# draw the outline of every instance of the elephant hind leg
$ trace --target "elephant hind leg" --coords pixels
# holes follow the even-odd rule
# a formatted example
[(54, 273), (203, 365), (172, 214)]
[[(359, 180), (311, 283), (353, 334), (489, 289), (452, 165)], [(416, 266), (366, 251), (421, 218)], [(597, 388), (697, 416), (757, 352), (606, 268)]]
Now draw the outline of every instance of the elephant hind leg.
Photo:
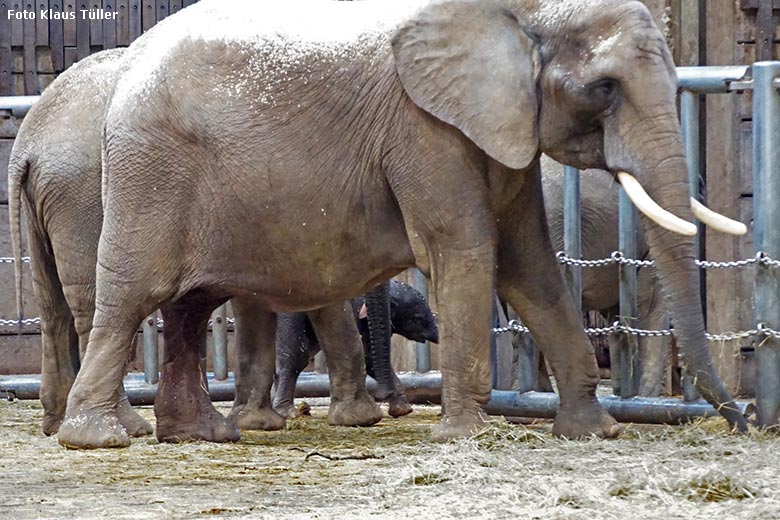
[(201, 291), (191, 291), (179, 300), (165, 304), (161, 309), (164, 322), (164, 353), (159, 384), (154, 407), (157, 420), (156, 437), (161, 442), (183, 442), (197, 440), (217, 442), (236, 442), (240, 436), (237, 427), (217, 411), (210, 400), (205, 371), (206, 336), (208, 317), (225, 300), (213, 298)]
[(331, 398), (328, 420), (330, 425), (351, 426), (368, 426), (380, 421), (383, 413), (367, 391), (365, 381), (365, 361), (362, 344), (358, 332), (350, 302), (340, 303), (307, 312), (325, 355), (330, 376)]
[(46, 246), (48, 239), (40, 226), (32, 221), (29, 227), (29, 244), (35, 296), (41, 313), (42, 355), (40, 398), (44, 411), (42, 429), (46, 435), (56, 434), (65, 414), (68, 394), (72, 386), (79, 368), (79, 345), (73, 317), (69, 308), (57, 270), (53, 254)]

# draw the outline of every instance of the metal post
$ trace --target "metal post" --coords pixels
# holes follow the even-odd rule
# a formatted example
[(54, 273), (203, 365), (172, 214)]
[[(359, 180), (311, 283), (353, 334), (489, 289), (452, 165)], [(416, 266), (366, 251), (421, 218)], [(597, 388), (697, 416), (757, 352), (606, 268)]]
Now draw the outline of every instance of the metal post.
[[(431, 365), (431, 358), (429, 342), (416, 342), (415, 345), (416, 367), (417, 372), (422, 373), (430, 371)], [(420, 292), (428, 300), (428, 285), (427, 280), (423, 274), (417, 269), (413, 270), (412, 286)]]
[[(636, 335), (620, 334), (619, 364), (620, 378), (620, 396), (625, 398), (637, 395), (639, 383), (639, 355)], [(637, 315), (637, 288), (636, 267), (632, 265), (620, 264), (619, 308), (620, 320), (624, 323), (635, 326), (635, 319)], [(636, 258), (636, 209), (621, 187), (619, 197), (619, 249), (626, 258)]]
[[(683, 141), (685, 151), (688, 176), (690, 197), (700, 201), (700, 172), (699, 147), (699, 95), (686, 90), (681, 93), (681, 125)], [(682, 374), (683, 395), (686, 401), (693, 401), (700, 398), (690, 375), (684, 367)], [(694, 249), (696, 253), (696, 258), (700, 260), (702, 252), (700, 239), (702, 228), (701, 224), (697, 222), (699, 232), (694, 238)], [(702, 299), (702, 310), (706, 309), (706, 300), (705, 293), (706, 283), (704, 270), (700, 270), (700, 283)], [(705, 312), (705, 324), (706, 322), (706, 310)]]
[[(754, 245), (756, 252), (763, 251), (775, 259), (780, 258), (780, 154), (780, 95), (773, 85), (775, 78), (780, 77), (780, 62), (758, 62), (753, 65), (754, 90), (753, 99), (753, 187), (754, 219)], [(780, 339), (762, 336), (756, 349), (756, 364), (757, 368), (756, 385), (757, 424), (761, 428), (777, 428), (780, 417)], [(757, 270), (754, 289), (755, 321), (776, 330), (780, 329), (780, 270), (760, 265)]]
[(147, 384), (156, 384), (159, 380), (158, 338), (157, 315), (156, 311), (145, 319), (142, 326), (144, 351), (144, 377)]
[[(564, 251), (567, 256), (578, 260), (582, 258), (581, 233), (580, 173), (580, 171), (570, 166), (564, 166), (564, 192), (563, 196), (564, 210)], [(582, 311), (582, 275), (581, 266), (567, 265), (565, 272), (566, 281), (572, 293), (575, 303), (580, 315)]]
[(227, 349), (226, 307), (225, 303), (214, 311), (211, 317), (212, 325), (212, 337), (214, 349), (213, 366), (215, 379), (220, 380), (225, 380), (228, 376)]
[[(499, 369), (500, 369), (498, 349), (498, 343), (496, 334), (491, 333), (490, 338), (490, 360), (491, 358), (492, 389), (498, 389), (499, 381)], [(500, 326), (500, 322), (497, 305), (497, 298), (494, 290), (493, 304), (492, 323), (491, 327), (495, 328)]]

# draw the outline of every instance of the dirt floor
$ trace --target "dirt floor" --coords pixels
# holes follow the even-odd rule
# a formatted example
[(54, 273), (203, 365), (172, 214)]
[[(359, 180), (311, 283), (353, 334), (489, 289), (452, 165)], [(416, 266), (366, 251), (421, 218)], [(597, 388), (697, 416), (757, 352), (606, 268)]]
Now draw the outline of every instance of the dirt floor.
[[(550, 436), (550, 422), (524, 427), (497, 421), (476, 437), (440, 446), (429, 441), (430, 426), (439, 419), (437, 407), (417, 407), (413, 415), (398, 420), (387, 418), (373, 428), (331, 428), (325, 423), (326, 406), (313, 406), (313, 418), (290, 421), (285, 431), (273, 433), (246, 433), (236, 445), (197, 444), (163, 445), (150, 438), (137, 440), (126, 450), (68, 451), (40, 432), (41, 406), (37, 401), (0, 402), (0, 519), (53, 518), (339, 518), (506, 518), (543, 519), (726, 518), (780, 518), (780, 439), (757, 433), (742, 437), (725, 434), (725, 422), (715, 419), (683, 427), (627, 426), (620, 440), (563, 441)], [(152, 410), (145, 407), (141, 412), (151, 420)], [(218, 405), (226, 413), (227, 404)]]

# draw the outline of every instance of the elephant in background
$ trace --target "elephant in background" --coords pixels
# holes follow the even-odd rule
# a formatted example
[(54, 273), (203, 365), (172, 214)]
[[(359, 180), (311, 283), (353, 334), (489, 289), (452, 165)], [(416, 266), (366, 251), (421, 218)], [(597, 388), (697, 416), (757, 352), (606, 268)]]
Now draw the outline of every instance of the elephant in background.
[[(695, 232), (676, 106), (676, 70), (663, 37), (642, 3), (606, 0), (561, 3), (557, 0), (450, 0), (430, 2), (286, 2), (271, 9), (258, 2), (203, 0), (166, 18), (131, 45), (106, 116), (104, 156), (104, 223), (99, 244), (95, 318), (85, 359), (69, 396), (66, 417), (57, 436), (62, 445), (81, 448), (127, 446), (131, 442), (115, 413), (115, 394), (130, 338), (145, 315), (160, 305), (179, 331), (159, 385), (172, 398), (154, 408), (158, 417), (186, 432), (194, 424), (205, 424), (203, 439), (227, 440), (223, 419), (212, 406), (198, 381), (198, 353), (210, 311), (231, 297), (250, 296), (266, 313), (308, 311), (316, 328), (327, 315), (340, 321), (327, 339), (358, 338), (351, 309), (332, 307), (415, 265), (432, 279), (439, 307), (445, 411), (433, 437), (441, 441), (471, 434), (485, 423), (483, 408), (490, 395), (489, 330), (493, 308), (492, 287), (516, 310), (554, 370), (561, 398), (553, 433), (567, 437), (618, 435), (619, 427), (595, 399), (598, 369), (578, 313), (558, 267), (547, 229), (539, 164), (540, 151), (577, 168), (601, 168), (620, 180), (644, 214), (645, 236), (656, 262), (666, 306), (676, 318), (675, 333), (700, 392), (737, 430), (746, 431), (747, 423), (713, 370), (705, 335), (691, 232)], [(333, 407), (369, 400), (359, 366), (354, 363), (354, 384), (337, 385)], [(266, 364), (263, 378), (245, 378), (237, 391), (256, 404), (268, 399), (274, 366)], [(265, 317), (257, 327), (258, 350), (273, 351), (274, 329)], [(216, 187), (231, 186), (230, 194), (220, 194)], [(218, 252), (234, 251), (227, 261)]]
[[(21, 239), (18, 221), (22, 204), (28, 220), (28, 239), (35, 297), (41, 312), (42, 354), (40, 399), (44, 409), (42, 428), (46, 435), (56, 434), (65, 413), (67, 396), (79, 369), (80, 357), (86, 349), (94, 311), (95, 269), (102, 219), (100, 165), (103, 115), (125, 50), (113, 49), (94, 54), (75, 64), (63, 73), (47, 88), (23, 120), (14, 144), (9, 163), (9, 212), (12, 228), (12, 241), (17, 261), (15, 265), (17, 300), (21, 320), (21, 263), (18, 258)], [(118, 415), (129, 435), (138, 436), (153, 432), (151, 425), (132, 409), (120, 381), (117, 385), (119, 398)]]
[[(95, 274), (103, 215), (101, 200), (101, 136), (104, 116), (125, 51), (116, 49), (96, 53), (73, 65), (48, 86), (23, 121), (15, 141), (9, 165), (9, 203), (14, 251), (18, 257), (21, 249), (19, 218), (23, 207), (28, 221), (28, 238), (35, 295), (41, 314), (42, 344), (43, 348), (40, 397), (44, 411), (42, 429), (47, 436), (57, 432), (65, 412), (67, 397), (80, 366), (80, 359), (86, 349), (94, 315)], [(120, 382), (117, 412), (122, 425), (131, 437), (153, 433), (152, 426), (132, 409)], [(258, 413), (243, 408), (240, 394), (233, 419), (242, 428), (277, 429), (282, 427), (283, 419), (270, 412)], [(376, 349), (370, 341), (369, 360), (380, 367), (389, 362), (389, 335), (382, 337), (381, 330), (389, 327), (389, 318), (379, 314), (382, 305), (388, 305), (388, 295), (380, 292), (379, 299), (374, 298), (380, 309), (371, 313), (379, 331), (378, 341), (387, 344)], [(251, 329), (254, 320), (252, 302), (237, 299), (232, 303), (237, 315), (244, 320), (246, 329)], [(16, 262), (17, 299), (21, 318), (21, 262)], [(381, 380), (386, 387), (395, 388), (391, 370), (383, 369), (390, 381)], [(331, 362), (331, 371), (339, 374), (339, 359)], [(251, 343), (255, 339), (249, 334), (239, 334), (244, 341)], [(248, 357), (239, 361), (249, 366), (257, 360)], [(378, 420), (381, 415), (377, 409), (368, 420)], [(353, 353), (357, 357), (362, 351), (357, 344)], [(199, 355), (205, 359), (205, 343)], [(165, 435), (164, 429), (158, 428), (158, 435)], [(252, 348), (243, 348), (242, 352), (251, 352)], [(198, 436), (196, 430), (188, 435)]]
[[(273, 406), (277, 413), (287, 418), (297, 416), (298, 412), (293, 403), (295, 387), (298, 377), (320, 348), (316, 334), (306, 313), (278, 314), (276, 337), (276, 377)], [(390, 280), (389, 291), (391, 334), (398, 334), (417, 342), (430, 341), (438, 344), (438, 330), (434, 316), (421, 293), (412, 287), (396, 280)], [(378, 375), (371, 360), (377, 357), (371, 353), (372, 343), (389, 346), (389, 341), (370, 341), (370, 317), (364, 297), (352, 299), (352, 305), (365, 352), (367, 374), (376, 380), (389, 384), (379, 384), (375, 398), (389, 401), (388, 413), (395, 418), (412, 412), (411, 405), (406, 401), (401, 384), (389, 363), (390, 374)]]
[[(597, 259), (608, 258), (611, 253), (618, 250), (618, 202), (619, 184), (601, 170), (581, 170), (581, 226), (582, 254), (584, 259)], [(599, 311), (610, 324), (618, 319), (619, 303), (619, 269), (616, 263), (601, 267), (582, 269), (582, 311)], [(660, 282), (653, 267), (639, 267), (637, 274), (637, 295), (638, 315), (634, 327), (653, 330), (669, 328), (669, 318), (662, 302)], [(545, 156), (542, 160), (542, 182), (545, 206), (551, 238), (556, 251), (563, 251), (563, 166)], [(640, 385), (637, 394), (641, 396), (657, 396), (661, 394), (663, 375), (669, 350), (669, 337), (639, 337), (638, 341), (641, 364)], [(649, 255), (649, 247), (640, 228), (637, 238), (637, 258), (646, 260)], [(617, 363), (613, 362), (612, 379), (614, 389), (619, 390)], [(616, 335), (609, 335), (610, 351), (615, 352), (618, 347)]]

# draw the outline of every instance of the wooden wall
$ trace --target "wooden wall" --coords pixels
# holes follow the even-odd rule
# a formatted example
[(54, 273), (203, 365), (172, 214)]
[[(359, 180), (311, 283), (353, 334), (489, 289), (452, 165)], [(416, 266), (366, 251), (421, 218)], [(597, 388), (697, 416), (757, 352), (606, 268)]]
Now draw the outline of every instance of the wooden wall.
[[(27, 95), (37, 94), (51, 82), (55, 76), (76, 61), (102, 49), (126, 46), (148, 29), (167, 16), (194, 2), (194, 0), (32, 0), (1, 0), (0, 5), (0, 95)], [(45, 20), (40, 16), (33, 20), (8, 19), (8, 10), (19, 11), (33, 9), (67, 14), (73, 18), (64, 20)], [(110, 19), (94, 20), (81, 15), (81, 11), (100, 10), (117, 14)]]

